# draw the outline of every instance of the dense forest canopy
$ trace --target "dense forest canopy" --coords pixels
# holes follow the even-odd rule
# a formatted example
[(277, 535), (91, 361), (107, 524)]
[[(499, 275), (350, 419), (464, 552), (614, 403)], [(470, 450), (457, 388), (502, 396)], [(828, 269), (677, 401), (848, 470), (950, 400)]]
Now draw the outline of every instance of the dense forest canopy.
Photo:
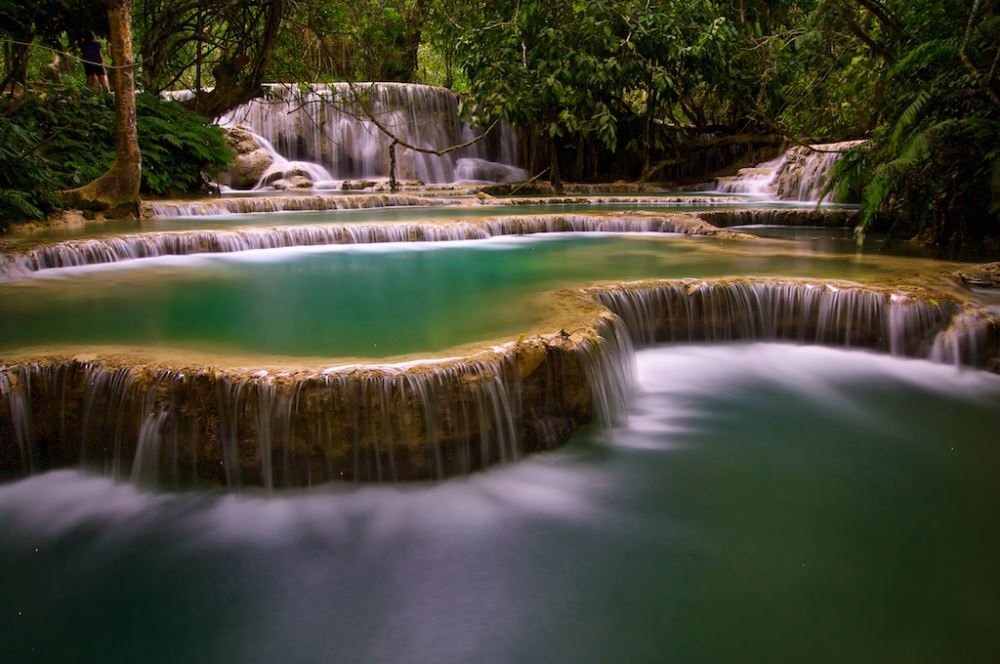
[[(835, 184), (839, 196), (864, 203), (863, 228), (894, 225), (938, 242), (965, 243), (1000, 234), (1000, 18), (997, 0), (778, 0), (772, 3), (749, 0), (355, 0), (133, 0), (131, 29), (137, 86), (146, 96), (181, 87), (197, 91), (180, 110), (165, 110), (152, 101), (139, 101), (139, 130), (148, 161), (142, 188), (152, 194), (197, 189), (201, 180), (190, 172), (218, 168), (228, 156), (208, 120), (262, 93), (262, 83), (391, 80), (441, 84), (460, 93), (468, 116), (483, 127), (500, 118), (519, 126), (526, 137), (530, 170), (553, 179), (598, 180), (623, 177), (674, 181), (702, 177), (770, 146), (842, 139), (870, 139), (841, 161)], [(0, 0), (4, 100), (0, 109), (0, 195), (6, 217), (38, 216), (55, 203), (51, 191), (75, 184), (87, 169), (59, 167), (80, 162), (72, 140), (79, 114), (97, 113), (94, 132), (107, 125), (110, 106), (85, 88), (75, 57), (88, 33), (109, 36), (105, 3), (80, 0)], [(111, 138), (93, 141), (111, 155)]]

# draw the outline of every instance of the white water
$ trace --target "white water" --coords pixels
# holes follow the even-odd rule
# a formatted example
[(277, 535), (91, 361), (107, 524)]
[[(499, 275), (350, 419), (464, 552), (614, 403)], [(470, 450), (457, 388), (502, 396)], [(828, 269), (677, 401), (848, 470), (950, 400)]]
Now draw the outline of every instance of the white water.
[[(440, 150), (471, 141), (481, 133), (460, 120), (458, 97), (448, 89), (405, 83), (336, 83), (314, 86), (307, 92), (291, 86), (268, 85), (267, 96), (254, 100), (222, 116), (218, 123), (228, 126), (246, 126), (269, 142), (269, 147), (287, 159), (318, 164), (329, 172), (323, 180), (382, 178), (389, 176), (391, 139), (370, 119), (369, 114), (400, 139), (417, 147)], [(484, 139), (465, 148), (440, 156), (412, 151), (401, 146), (397, 147), (397, 177), (402, 180), (418, 180), (426, 184), (452, 182), (465, 179), (507, 181), (522, 180), (527, 173), (519, 168), (518, 142), (516, 132), (506, 124), (500, 124)]]
[[(17, 459), (23, 475), (40, 471), (32, 422), (45, 426), (53, 413), (74, 418), (70, 428), (63, 427), (53, 435), (59, 447), (74, 449), (75, 458), (63, 461), (102, 469), (112, 477), (150, 486), (164, 480), (177, 485), (192, 472), (199, 477), (219, 477), (233, 490), (249, 483), (266, 487), (304, 486), (348, 478), (377, 481), (467, 474), (478, 468), (517, 461), (526, 451), (522, 438), (522, 381), (509, 347), (503, 347), (494, 358), (382, 365), (335, 367), (322, 372), (274, 376), (262, 371), (249, 378), (189, 370), (146, 372), (142, 367), (109, 369), (98, 363), (62, 362), (5, 367), (0, 373), (0, 425), (6, 424), (15, 440), (0, 442), (1, 458)], [(600, 324), (597, 336), (569, 352), (577, 358), (587, 378), (593, 415), (598, 422), (610, 424), (624, 411), (633, 380), (632, 349), (628, 332), (617, 318)], [(548, 449), (564, 442), (568, 432), (564, 427), (533, 441), (534, 449)], [(542, 424), (567, 415), (560, 412), (543, 412)], [(218, 458), (223, 469), (204, 469), (207, 459)], [(246, 478), (248, 454), (260, 464)], [(256, 450), (244, 449), (248, 431), (256, 444)], [(215, 397), (205, 404), (203, 389)]]
[(732, 193), (768, 199), (830, 203), (834, 202), (832, 193), (823, 194), (833, 168), (844, 152), (861, 142), (859, 140), (845, 142), (792, 147), (776, 159), (761, 163), (753, 167), (741, 169), (736, 176), (720, 178), (716, 180), (716, 190), (723, 193)]
[(985, 309), (975, 307), (959, 312), (955, 306), (920, 300), (899, 293), (893, 294), (854, 286), (774, 280), (735, 280), (710, 282), (683, 282), (655, 286), (593, 291), (597, 300), (622, 317), (637, 345), (650, 345), (656, 342), (712, 341), (716, 342), (781, 340), (822, 345), (870, 348), (901, 356), (919, 357), (957, 365), (983, 366), (991, 328), (996, 322)]
[(410, 486), (331, 487), (272, 495), (150, 491), (69, 469), (0, 485), (0, 558), (9, 573), (0, 591), (8, 615), (4, 646), (10, 661), (99, 662), (194, 661), (466, 662), (484, 658), (499, 662), (813, 661), (822, 641), (826, 662), (896, 661), (917, 651), (916, 662), (988, 662), (995, 651), (997, 455), (990, 435), (1000, 424), (995, 406), (1000, 377), (916, 361), (825, 348), (757, 345), (662, 347), (638, 353), (638, 389), (626, 425), (607, 435), (583, 432), (567, 447), (468, 478)]
[[(85, 240), (75, 240), (40, 246), (20, 253), (0, 254), (0, 279), (19, 277), (42, 270), (114, 263), (143, 258), (211, 253), (234, 253), (254, 250), (344, 244), (367, 244), (480, 240), (495, 237), (526, 234), (576, 232), (638, 233), (650, 232), (711, 235), (716, 229), (707, 224), (692, 223), (688, 217), (626, 214), (601, 216), (551, 214), (502, 217), (476, 222), (379, 224), (375, 223), (317, 224), (304, 226), (252, 227), (216, 231), (210, 230), (147, 233), (115, 236)], [(353, 197), (337, 197), (349, 201)]]

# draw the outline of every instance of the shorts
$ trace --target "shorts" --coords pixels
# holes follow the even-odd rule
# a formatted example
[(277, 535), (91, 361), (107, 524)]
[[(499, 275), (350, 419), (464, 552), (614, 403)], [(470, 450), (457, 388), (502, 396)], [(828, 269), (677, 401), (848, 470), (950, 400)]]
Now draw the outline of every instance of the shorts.
[(84, 67), (85, 74), (86, 76), (94, 75), (101, 76), (106, 74), (103, 62), (92, 62), (84, 61)]

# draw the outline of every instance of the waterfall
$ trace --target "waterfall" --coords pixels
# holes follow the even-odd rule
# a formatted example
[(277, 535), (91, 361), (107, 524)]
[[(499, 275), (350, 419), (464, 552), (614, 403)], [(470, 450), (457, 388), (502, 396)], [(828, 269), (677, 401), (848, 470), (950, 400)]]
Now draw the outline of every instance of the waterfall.
[(635, 213), (617, 215), (590, 216), (584, 215), (534, 215), (503, 217), (466, 222), (381, 224), (377, 223), (320, 224), (255, 228), (251, 227), (228, 230), (182, 231), (133, 234), (83, 240), (66, 241), (0, 256), (0, 278), (13, 278), (40, 270), (112, 263), (141, 258), (209, 253), (232, 253), (241, 251), (319, 245), (450, 241), (484, 239), (495, 236), (565, 232), (652, 232), (731, 237), (732, 233), (722, 231), (690, 214), (655, 215)]
[(369, 209), (389, 207), (438, 206), (461, 205), (462, 201), (445, 197), (433, 198), (410, 194), (375, 193), (346, 195), (338, 194), (288, 195), (260, 197), (231, 197), (194, 201), (148, 201), (143, 203), (143, 217), (161, 217), (161, 218), (285, 212)]
[(747, 278), (619, 284), (565, 292), (581, 309), (581, 328), (511, 342), (464, 357), (380, 365), (339, 365), (324, 369), (260, 370), (207, 368), (157, 369), (140, 362), (57, 359), (0, 366), (0, 473), (6, 476), (81, 464), (136, 483), (178, 485), (210, 480), (235, 489), (248, 485), (270, 488), (305, 486), (336, 480), (387, 481), (449, 477), (517, 459), (524, 454), (562, 444), (585, 421), (613, 424), (623, 414), (634, 376), (632, 345), (669, 341), (781, 341), (875, 349), (898, 355), (973, 366), (993, 364), (1000, 353), (1000, 322), (983, 307), (847, 283)]
[(619, 317), (602, 322), (599, 334), (591, 339), (581, 349), (584, 367), (591, 390), (597, 421), (605, 427), (615, 423), (626, 414), (629, 399), (636, 381), (636, 374), (634, 362), (635, 349), (628, 329)]
[(717, 178), (715, 189), (720, 192), (741, 194), (788, 201), (834, 202), (831, 194), (822, 195), (835, 165), (844, 152), (863, 141), (848, 141), (844, 142), (791, 147), (777, 159), (759, 164), (755, 167), (741, 169), (736, 176)]
[(931, 353), (931, 359), (937, 362), (949, 363), (958, 366), (984, 366), (989, 359), (989, 350), (991, 339), (996, 337), (998, 324), (996, 318), (991, 317), (986, 310), (977, 309), (958, 314), (947, 329), (943, 330), (935, 337)]
[[(389, 147), (392, 140), (379, 129), (371, 116), (402, 140), (419, 147), (439, 150), (471, 141), (481, 133), (461, 121), (458, 96), (444, 88), (404, 83), (336, 83), (314, 86), (307, 90), (287, 85), (266, 85), (267, 94), (231, 111), (218, 120), (224, 126), (244, 125), (265, 138), (283, 158), (320, 164), (336, 179), (386, 177), (389, 173)], [(504, 181), (523, 179), (524, 171), (515, 167), (519, 162), (517, 134), (509, 125), (501, 123), (484, 139), (472, 145), (441, 156), (417, 152), (398, 146), (397, 151), (397, 178), (428, 183), (443, 183), (463, 179), (486, 179)]]
[(113, 477), (145, 484), (181, 485), (195, 481), (215, 481), (236, 490), (242, 486), (295, 487), (340, 480), (383, 481), (442, 478), (516, 460), (526, 453), (561, 445), (578, 426), (591, 419), (609, 423), (622, 410), (632, 377), (632, 353), (627, 330), (606, 312), (581, 332), (509, 343), (468, 357), (384, 365), (343, 365), (320, 370), (242, 372), (238, 369), (155, 370), (141, 364), (110, 366), (97, 361), (57, 360), (0, 367), (0, 457), (3, 474), (26, 474), (55, 467), (81, 465), (99, 469)]
[(452, 196), (433, 196), (403, 193), (392, 194), (386, 193), (328, 194), (299, 193), (270, 196), (231, 197), (208, 200), (188, 201), (143, 201), (143, 218), (160, 218), (303, 211), (351, 210), (390, 207), (431, 206), (493, 206), (512, 207), (527, 205), (640, 205), (644, 207), (667, 206), (728, 206), (733, 204), (733, 197), (660, 195), (654, 196), (556, 196), (529, 198), (459, 198)]
[(657, 342), (718, 341), (781, 341), (876, 349), (899, 355), (983, 366), (989, 334), (996, 335), (996, 321), (980, 312), (960, 314), (957, 304), (932, 302), (901, 294), (847, 284), (748, 279), (744, 280), (686, 281), (654, 285), (591, 290), (595, 298), (622, 318), (639, 346)]
[(833, 168), (844, 152), (863, 141), (848, 141), (846, 142), (793, 147), (786, 153), (784, 163), (778, 174), (774, 184), (778, 198), (787, 200), (833, 202), (832, 194), (821, 195), (829, 180)]
[(785, 162), (786, 155), (782, 155), (776, 159), (761, 163), (753, 167), (740, 169), (736, 176), (723, 177), (717, 178), (715, 190), (724, 193), (732, 193), (765, 197), (773, 197), (775, 193), (773, 184)]

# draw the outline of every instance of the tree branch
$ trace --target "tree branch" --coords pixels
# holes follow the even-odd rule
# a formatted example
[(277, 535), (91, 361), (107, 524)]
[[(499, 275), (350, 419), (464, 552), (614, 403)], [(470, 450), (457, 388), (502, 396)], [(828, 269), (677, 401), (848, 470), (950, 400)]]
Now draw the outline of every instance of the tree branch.
[(979, 83), (995, 105), (1000, 106), (1000, 93), (997, 89), (996, 82), (993, 78), (1000, 55), (999, 51), (988, 75), (979, 70), (968, 54), (967, 49), (972, 36), (975, 21), (982, 3), (981, 0), (975, 0), (966, 27), (965, 33), (959, 53), (964, 65)]

